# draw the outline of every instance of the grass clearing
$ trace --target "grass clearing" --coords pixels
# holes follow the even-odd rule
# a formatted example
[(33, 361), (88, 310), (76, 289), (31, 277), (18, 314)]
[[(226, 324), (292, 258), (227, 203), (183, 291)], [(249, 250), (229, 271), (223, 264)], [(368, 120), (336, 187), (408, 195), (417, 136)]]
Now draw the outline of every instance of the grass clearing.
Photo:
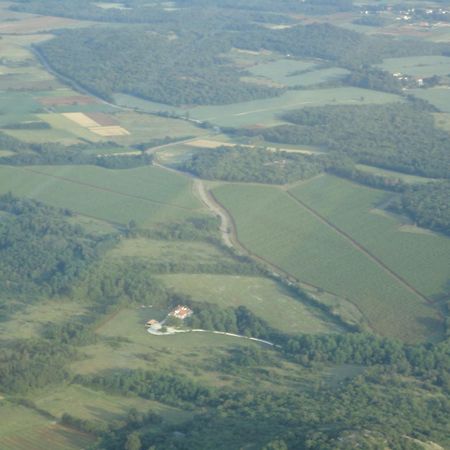
[(381, 334), (399, 338), (409, 342), (432, 338), (441, 333), (442, 327), (435, 310), (419, 297), (407, 290), (380, 267), (343, 237), (315, 217), (280, 189), (271, 187), (236, 185), (230, 184), (217, 187), (213, 191), (217, 198), (231, 213), (235, 220), (240, 241), (251, 251), (297, 277), (302, 281), (322, 288), (348, 300), (357, 305), (374, 329)]
[(400, 73), (418, 77), (430, 77), (434, 75), (446, 75), (450, 74), (450, 57), (433, 55), (435, 56), (417, 56), (409, 57), (389, 58), (384, 60), (383, 63), (377, 66), (382, 69), (392, 73)]
[(147, 142), (153, 139), (163, 139), (169, 136), (174, 139), (179, 137), (200, 135), (205, 133), (205, 130), (201, 129), (186, 121), (182, 120), (167, 118), (135, 112), (119, 112), (113, 116), (122, 126), (130, 132), (130, 136), (125, 136), (114, 139), (125, 145), (131, 145), (136, 143)]
[(278, 124), (277, 115), (284, 111), (305, 106), (317, 106), (329, 104), (357, 104), (386, 103), (401, 100), (398, 96), (391, 94), (378, 92), (365, 89), (349, 87), (339, 87), (341, 88), (291, 91), (285, 93), (278, 97), (226, 105), (208, 106), (200, 106), (189, 109), (178, 108), (151, 102), (124, 94), (115, 94), (115, 101), (120, 105), (137, 108), (149, 112), (167, 111), (183, 115), (189, 113), (190, 117), (198, 120), (207, 121), (222, 126), (232, 126), (236, 127), (256, 125), (267, 126)]
[(438, 87), (423, 89), (414, 89), (407, 91), (410, 93), (421, 99), (428, 101), (440, 111), (444, 113), (450, 113), (450, 87), (446, 86), (438, 86)]
[(181, 262), (187, 264), (207, 264), (225, 262), (232, 262), (233, 260), (217, 248), (210, 244), (202, 242), (175, 241), (156, 240), (141, 238), (130, 239), (122, 240), (117, 247), (108, 253), (108, 257), (112, 259), (119, 258), (145, 259), (152, 262), (163, 262), (168, 264)]
[[(275, 83), (284, 86), (308, 86), (324, 82), (336, 80), (347, 74), (347, 70), (335, 67), (331, 68), (314, 70), (318, 63), (311, 61), (285, 59), (259, 64), (248, 69), (255, 76)], [(296, 74), (295, 73), (304, 71), (304, 73)]]
[[(208, 333), (184, 333), (176, 335), (160, 336), (149, 335), (144, 325), (151, 318), (161, 319), (165, 317), (168, 311), (137, 307), (123, 310), (102, 325), (98, 331), (100, 342), (95, 345), (87, 346), (83, 348), (86, 358), (71, 365), (75, 373), (87, 374), (109, 369), (136, 368), (147, 370), (155, 369), (181, 372), (200, 381), (204, 381), (210, 385), (222, 385), (226, 382), (221, 379), (220, 374), (211, 369), (221, 355), (226, 354), (227, 349), (233, 346), (254, 346), (259, 344), (245, 339)], [(117, 342), (118, 337), (122, 342)]]
[(37, 450), (79, 450), (88, 447), (94, 443), (95, 439), (87, 434), (59, 425), (52, 421), (31, 410), (21, 406), (12, 405), (5, 402), (0, 402), (0, 448), (7, 450), (26, 450), (30, 449)]
[(12, 192), (17, 195), (37, 199), (57, 207), (67, 208), (83, 215), (114, 223), (126, 224), (133, 219), (141, 226), (149, 226), (153, 224), (181, 219), (187, 216), (194, 216), (201, 211), (202, 205), (191, 192), (190, 185), (191, 181), (186, 177), (149, 166), (126, 170), (112, 170), (91, 166), (34, 166), (29, 170), (25, 168), (0, 166), (0, 192)]
[(244, 305), (259, 317), (265, 320), (275, 328), (288, 333), (320, 333), (339, 332), (339, 328), (331, 323), (317, 310), (306, 305), (299, 300), (291, 296), (288, 291), (271, 280), (258, 277), (250, 277), (202, 274), (170, 274), (159, 277), (169, 287), (178, 292), (189, 295), (196, 301), (204, 301), (217, 304), (223, 308)]

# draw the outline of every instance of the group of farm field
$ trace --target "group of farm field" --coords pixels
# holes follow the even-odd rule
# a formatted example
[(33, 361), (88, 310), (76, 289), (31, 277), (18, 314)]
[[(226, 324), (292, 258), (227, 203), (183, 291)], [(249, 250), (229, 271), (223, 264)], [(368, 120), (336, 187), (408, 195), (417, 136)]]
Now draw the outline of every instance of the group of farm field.
[[(449, 276), (447, 260), (450, 249), (450, 242), (446, 237), (412, 228), (404, 228), (399, 219), (379, 208), (392, 194), (359, 186), (350, 182), (330, 176), (319, 176), (288, 191), (274, 187), (236, 185), (230, 184), (217, 187), (213, 190), (215, 196), (228, 210), (235, 220), (238, 239), (248, 250), (274, 264), (303, 282), (326, 290), (350, 301), (356, 305), (367, 319), (372, 329), (382, 334), (410, 341), (439, 338), (443, 326), (438, 305), (431, 304), (446, 290), (446, 282)], [(300, 200), (313, 211), (295, 200)]]

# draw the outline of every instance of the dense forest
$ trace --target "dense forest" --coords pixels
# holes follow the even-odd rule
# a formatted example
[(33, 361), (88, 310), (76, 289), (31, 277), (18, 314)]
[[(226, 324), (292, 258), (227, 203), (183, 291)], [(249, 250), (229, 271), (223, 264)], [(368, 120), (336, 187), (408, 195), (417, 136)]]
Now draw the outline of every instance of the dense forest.
[(111, 99), (113, 92), (122, 92), (149, 99), (156, 102), (177, 105), (187, 104), (230, 103), (278, 95), (283, 90), (239, 81), (242, 72), (230, 65), (227, 59), (219, 56), (232, 48), (228, 38), (208, 37), (199, 40), (195, 35), (174, 39), (143, 29), (137, 28), (68, 30), (57, 38), (41, 45), (40, 50), (52, 67), (58, 72), (74, 80), (85, 88), (104, 98)]
[[(126, 153), (128, 149), (113, 142), (88, 143), (65, 145), (57, 143), (31, 144), (25, 143), (1, 133), (0, 134), (0, 144), (14, 152), (13, 154), (6, 156), (0, 156), (0, 165), (73, 165), (90, 164), (112, 169), (126, 169), (151, 164), (153, 156), (143, 151), (153, 145), (153, 143), (139, 144), (136, 146), (143, 152), (139, 154), (130, 154), (128, 155), (109, 153), (105, 155), (103, 152), (110, 152), (114, 149), (118, 153)], [(163, 143), (167, 142), (163, 139)]]
[(205, 152), (205, 151), (194, 154), (190, 160), (183, 164), (180, 168), (205, 179), (216, 179), (228, 181), (256, 182), (274, 184), (283, 184), (311, 177), (323, 171), (325, 164), (317, 157), (301, 155), (283, 152), (274, 152), (263, 149), (255, 149), (239, 147), (221, 147), (217, 149)]
[[(290, 144), (319, 146), (335, 152), (347, 155), (355, 161), (408, 173), (446, 179), (450, 173), (450, 134), (435, 126), (433, 116), (427, 112), (407, 103), (395, 103), (397, 104), (359, 106), (353, 105), (343, 106), (309, 107), (286, 113), (281, 117), (290, 124), (278, 126), (257, 132), (269, 141)], [(255, 134), (255, 130), (248, 133)]]
[(392, 209), (399, 212), (410, 216), (418, 226), (424, 227), (450, 235), (450, 206), (449, 202), (450, 196), (450, 182), (441, 182), (439, 183), (431, 183), (415, 185), (404, 192), (399, 201), (392, 205)]
[(35, 293), (51, 295), (66, 292), (70, 287), (99, 256), (99, 251), (106, 242), (105, 237), (101, 238), (89, 235), (79, 226), (70, 224), (67, 218), (72, 214), (68, 211), (62, 211), (42, 204), (33, 200), (20, 199), (8, 194), (0, 197), (0, 285), (3, 293), (8, 292), (19, 294), (24, 293)]

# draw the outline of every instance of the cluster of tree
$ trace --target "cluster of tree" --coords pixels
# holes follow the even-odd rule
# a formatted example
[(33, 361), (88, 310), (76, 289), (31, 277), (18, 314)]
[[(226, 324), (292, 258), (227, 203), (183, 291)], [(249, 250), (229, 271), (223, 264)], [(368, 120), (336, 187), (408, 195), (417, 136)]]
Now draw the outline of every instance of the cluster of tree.
[[(128, 421), (124, 427), (105, 433), (99, 447), (111, 450), (123, 449), (132, 439), (137, 445), (132, 449), (181, 450), (200, 448), (209, 449), (240, 448), (244, 446), (269, 450), (303, 449), (314, 450), (329, 450), (355, 448), (395, 448), (407, 450), (418, 449), (412, 438), (446, 444), (449, 416), (449, 400), (440, 390), (418, 385), (416, 379), (402, 376), (379, 368), (374, 368), (333, 388), (323, 383), (314, 388), (267, 390), (253, 386), (213, 389), (190, 381), (177, 375), (137, 370), (123, 371), (96, 376), (80, 377), (78, 381), (95, 388), (156, 399), (178, 406), (195, 408), (196, 414), (190, 421), (174, 426), (160, 424), (156, 427), (139, 422)], [(257, 354), (244, 357), (251, 365), (263, 365), (268, 361), (262, 360)], [(269, 366), (276, 366), (279, 361), (269, 361)]]
[(99, 256), (99, 249), (109, 243), (114, 244), (115, 238), (111, 236), (93, 236), (86, 233), (82, 227), (70, 224), (66, 218), (71, 213), (47, 206), (33, 200), (19, 199), (9, 194), (0, 196), (0, 211), (8, 214), (1, 215), (0, 226), (0, 285), (3, 292), (43, 294), (53, 295), (67, 292), (73, 284)]
[(28, 144), (25, 143), (2, 132), (0, 132), (0, 147), (3, 149), (11, 151), (27, 151), (29, 148)]
[(333, 163), (327, 167), (327, 171), (335, 175), (349, 179), (358, 183), (366, 185), (375, 188), (388, 190), (396, 192), (402, 192), (409, 186), (401, 178), (388, 176), (379, 175), (366, 171), (357, 168), (354, 163), (348, 160), (348, 158), (343, 157), (338, 159), (333, 158)]
[(3, 342), (0, 351), (0, 388), (2, 392), (15, 393), (23, 393), (33, 389), (45, 387), (50, 384), (58, 383), (68, 378), (68, 374), (65, 367), (74, 358), (75, 353), (72, 347), (59, 343), (50, 343), (45, 340), (12, 340), (14, 341)]
[(402, 83), (389, 72), (368, 66), (364, 66), (354, 70), (344, 79), (345, 84), (362, 88), (375, 90), (398, 94), (402, 94)]
[(49, 123), (42, 121), (28, 121), (26, 122), (21, 122), (9, 123), (1, 126), (5, 129), (20, 130), (35, 130), (50, 129), (51, 127)]
[(77, 30), (66, 31), (54, 39), (40, 45), (39, 50), (49, 64), (59, 73), (74, 80), (89, 91), (109, 100), (114, 92), (122, 92), (145, 98), (157, 102), (174, 105), (195, 104), (223, 104), (249, 100), (277, 95), (281, 93), (281, 89), (250, 83), (241, 82), (240, 78), (243, 72), (229, 64), (228, 60), (219, 56), (232, 48), (228, 38), (222, 40), (215, 35), (207, 36), (201, 39), (194, 35), (187, 35), (180, 39), (171, 39), (140, 28), (91, 28), (83, 31)]
[(407, 189), (402, 195), (399, 201), (393, 203), (391, 207), (396, 211), (406, 214), (412, 218), (417, 225), (450, 235), (450, 207), (449, 203), (450, 195), (450, 182), (446, 181), (444, 182), (439, 182), (415, 185)]
[(238, 34), (233, 38), (234, 46), (251, 50), (267, 49), (301, 58), (318, 58), (333, 62), (338, 65), (352, 69), (357, 69), (364, 65), (369, 65), (381, 62), (383, 58), (405, 56), (443, 54), (449, 46), (430, 44), (422, 40), (394, 40), (388, 37), (370, 36), (324, 23), (292, 27), (268, 32), (262, 28), (252, 29), (245, 33)]
[[(433, 116), (425, 111), (419, 110), (415, 105), (396, 103), (383, 105), (360, 105), (313, 107), (289, 112), (283, 115), (283, 119), (292, 123), (256, 132), (269, 141), (289, 144), (322, 146), (332, 151), (346, 155), (357, 162), (413, 174), (441, 178), (448, 178), (450, 173), (450, 135), (435, 126)], [(247, 134), (255, 134), (254, 130)]]
[(82, 278), (72, 290), (72, 297), (78, 301), (87, 301), (93, 305), (95, 311), (99, 314), (106, 314), (119, 305), (151, 304), (156, 305), (166, 305), (169, 298), (168, 294), (162, 283), (154, 278), (149, 267), (144, 261), (135, 260), (127, 261), (119, 261), (105, 262), (97, 267), (96, 270), (92, 270)]
[(77, 144), (66, 146), (57, 143), (35, 144), (25, 144), (20, 151), (12, 155), (0, 157), (0, 165), (73, 165), (86, 164), (99, 166), (112, 169), (126, 169), (151, 164), (153, 160), (152, 155), (146, 153), (136, 154), (131, 153), (128, 155), (111, 153), (104, 155), (97, 154), (103, 150), (120, 149), (126, 151), (126, 149), (114, 143), (105, 142), (96, 144)]
[(206, 179), (216, 179), (232, 181), (257, 182), (275, 184), (284, 184), (295, 181), (309, 178), (323, 171), (324, 167), (322, 160), (313, 156), (282, 152), (275, 152), (264, 149), (254, 149), (240, 146), (232, 147), (223, 146), (213, 150), (195, 153), (191, 158), (180, 166), (181, 169)]
[(450, 390), (450, 340), (435, 345), (429, 344), (421, 344), (414, 346), (403, 344), (397, 341), (378, 337), (371, 334), (359, 333), (347, 333), (343, 334), (314, 336), (306, 335), (288, 338), (283, 344), (283, 351), (293, 356), (295, 360), (302, 364), (309, 364), (313, 362), (324, 362), (341, 364), (348, 363), (369, 366), (382, 365), (402, 374), (416, 376), (435, 384), (446, 390)]
[(134, 234), (152, 238), (168, 240), (173, 240), (196, 241), (196, 240), (219, 241), (217, 232), (220, 225), (220, 219), (216, 217), (202, 217), (191, 217), (186, 219), (182, 222), (175, 222), (157, 226), (151, 230), (145, 229), (135, 229)]
[(116, 370), (98, 374), (88, 375), (79, 375), (75, 377), (74, 382), (106, 391), (127, 394), (134, 394), (148, 399), (160, 401), (170, 405), (187, 407), (204, 403), (207, 399), (211, 397), (211, 391), (209, 388), (193, 382), (184, 376), (173, 373), (167, 373), (163, 371), (145, 371), (140, 369)]
[(186, 299), (185, 303), (193, 309), (194, 313), (191, 317), (185, 319), (185, 326), (194, 329), (202, 329), (227, 332), (235, 334), (263, 339), (272, 339), (276, 332), (263, 320), (259, 318), (244, 306), (240, 306), (237, 308), (228, 308), (224, 309), (214, 304), (199, 302), (194, 302)]

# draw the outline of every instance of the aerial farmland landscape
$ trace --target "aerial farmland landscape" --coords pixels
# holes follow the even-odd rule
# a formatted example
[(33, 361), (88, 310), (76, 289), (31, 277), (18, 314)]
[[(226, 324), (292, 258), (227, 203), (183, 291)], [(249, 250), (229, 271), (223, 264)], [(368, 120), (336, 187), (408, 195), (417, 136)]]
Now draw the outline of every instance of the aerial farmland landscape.
[(450, 448), (450, 2), (446, 0), (111, 0), (0, 0), (0, 450), (442, 450)]

